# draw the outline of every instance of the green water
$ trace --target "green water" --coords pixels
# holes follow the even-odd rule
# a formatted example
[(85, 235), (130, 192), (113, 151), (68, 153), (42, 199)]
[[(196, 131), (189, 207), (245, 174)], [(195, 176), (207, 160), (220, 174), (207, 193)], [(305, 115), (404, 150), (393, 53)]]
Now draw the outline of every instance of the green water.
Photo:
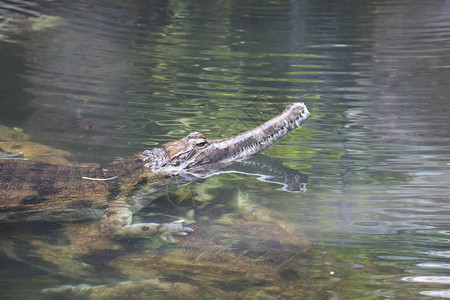
[[(311, 121), (263, 153), (307, 177), (306, 191), (293, 194), (282, 189), (282, 185), (259, 180), (254, 176), (222, 174), (196, 185), (189, 192), (195, 201), (210, 201), (228, 213), (236, 209), (244, 198), (285, 216), (295, 228), (304, 232), (317, 255), (309, 267), (329, 271), (329, 276), (307, 282), (311, 293), (296, 297), (313, 299), (415, 299), (450, 298), (449, 244), (450, 236), (450, 112), (448, 79), (450, 75), (450, 2), (440, 1), (124, 1), (0, 2), (0, 125), (21, 128), (35, 142), (72, 152), (71, 161), (103, 163), (178, 139), (195, 130), (213, 138), (229, 136), (248, 129), (275, 115), (288, 104), (295, 101), (304, 101), (311, 113)], [(5, 255), (1, 259), (0, 298), (18, 294), (29, 297), (44, 288), (65, 284), (96, 283), (92, 280), (69, 275), (36, 262), (22, 262)], [(118, 281), (128, 277), (111, 275), (101, 262), (87, 261), (96, 266), (101, 283)], [(201, 203), (192, 208), (200, 218), (213, 218)], [(291, 276), (290, 271), (281, 277), (302, 279), (300, 270)], [(22, 281), (36, 279), (25, 289)], [(193, 213), (186, 207), (179, 215)], [(39, 15), (53, 18), (27, 19)], [(58, 224), (48, 232), (59, 232)]]

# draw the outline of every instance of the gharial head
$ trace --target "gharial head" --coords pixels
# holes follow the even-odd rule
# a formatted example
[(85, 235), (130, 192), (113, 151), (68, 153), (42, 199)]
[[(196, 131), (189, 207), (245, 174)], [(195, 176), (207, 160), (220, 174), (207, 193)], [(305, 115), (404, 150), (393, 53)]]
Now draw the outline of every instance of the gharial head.
[(160, 173), (169, 176), (177, 175), (184, 172), (188, 174), (199, 172), (203, 172), (209, 169), (216, 169), (250, 157), (264, 150), (278, 141), (295, 129), (305, 123), (309, 118), (310, 114), (304, 103), (291, 103), (284, 111), (274, 118), (255, 128), (230, 138), (220, 139), (208, 139), (202, 134), (198, 132), (192, 132), (186, 137), (176, 141), (164, 144), (161, 148), (145, 151), (140, 154), (140, 158), (146, 167), (153, 173)]

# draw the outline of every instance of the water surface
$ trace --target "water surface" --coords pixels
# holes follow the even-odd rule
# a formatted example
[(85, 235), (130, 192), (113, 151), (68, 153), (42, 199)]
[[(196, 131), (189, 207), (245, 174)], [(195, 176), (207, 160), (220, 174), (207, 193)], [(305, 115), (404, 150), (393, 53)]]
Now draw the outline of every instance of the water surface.
[[(306, 234), (311, 243), (340, 254), (346, 275), (330, 268), (331, 280), (348, 280), (354, 275), (366, 283), (358, 286), (344, 285), (345, 291), (329, 289), (325, 294), (334, 299), (409, 299), (450, 298), (449, 238), (450, 232), (450, 112), (448, 79), (450, 75), (450, 7), (449, 1), (336, 1), (161, 1), (73, 1), (47, 2), (4, 1), (0, 6), (0, 125), (21, 128), (34, 142), (69, 151), (73, 162), (106, 162), (180, 138), (192, 131), (199, 131), (210, 137), (225, 137), (255, 126), (293, 101), (304, 101), (312, 115), (310, 122), (264, 153), (307, 177), (306, 192), (288, 193), (281, 185), (257, 180), (256, 176), (221, 175), (195, 186), (199, 198), (212, 188), (218, 204), (243, 194), (265, 207), (281, 213)], [(22, 279), (37, 272), (43, 279), (30, 286), (29, 293), (49, 286), (72, 281), (2, 257), (1, 287), (9, 295), (8, 285), (19, 286)], [(313, 263), (323, 266), (331, 263), (324, 259)]]

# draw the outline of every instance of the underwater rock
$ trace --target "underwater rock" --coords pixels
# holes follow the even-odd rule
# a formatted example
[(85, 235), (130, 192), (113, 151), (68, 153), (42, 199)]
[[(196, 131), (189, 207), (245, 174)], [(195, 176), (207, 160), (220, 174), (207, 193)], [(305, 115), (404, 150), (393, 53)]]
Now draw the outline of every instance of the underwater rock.
[(46, 15), (43, 14), (38, 17), (28, 17), (24, 23), (29, 30), (34, 31), (41, 31), (65, 25), (66, 21), (60, 17), (56, 16)]
[(57, 149), (30, 141), (30, 136), (22, 132), (18, 129), (11, 129), (7, 127), (0, 127), (0, 151), (11, 153), (20, 153), (25, 158), (40, 162), (52, 163), (56, 164), (69, 165), (71, 164), (68, 159), (71, 155), (69, 152)]

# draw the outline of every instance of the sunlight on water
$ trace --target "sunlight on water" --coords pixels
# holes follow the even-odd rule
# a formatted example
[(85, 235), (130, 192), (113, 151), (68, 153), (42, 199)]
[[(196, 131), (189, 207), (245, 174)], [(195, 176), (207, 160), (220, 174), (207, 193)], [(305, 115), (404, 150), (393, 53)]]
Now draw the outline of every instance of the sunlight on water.
[(443, 290), (441, 291), (426, 291), (420, 292), (421, 295), (433, 297), (450, 298), (450, 290)]
[(405, 277), (401, 280), (413, 282), (434, 283), (441, 283), (446, 284), (450, 283), (450, 277), (446, 276), (419, 276), (415, 277)]

